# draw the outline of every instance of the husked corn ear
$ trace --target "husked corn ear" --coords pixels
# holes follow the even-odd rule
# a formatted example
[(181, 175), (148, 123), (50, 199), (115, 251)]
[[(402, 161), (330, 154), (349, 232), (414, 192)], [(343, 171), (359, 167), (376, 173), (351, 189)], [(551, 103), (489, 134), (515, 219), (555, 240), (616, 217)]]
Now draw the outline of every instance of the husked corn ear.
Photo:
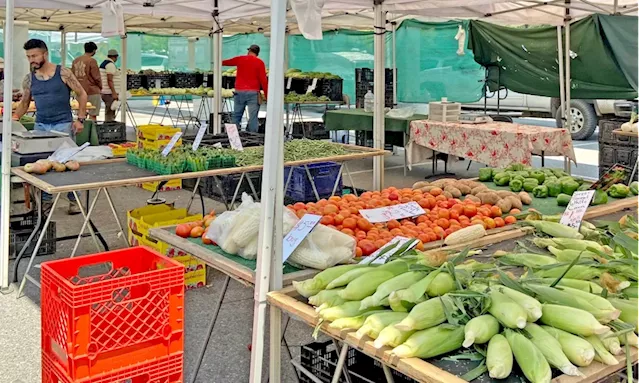
[(621, 347), (620, 341), (618, 337), (614, 335), (614, 334), (611, 330), (605, 333), (597, 335), (602, 342), (604, 346), (608, 349), (611, 354), (615, 355), (619, 355), (624, 351)]
[(506, 338), (500, 334), (495, 334), (489, 342), (486, 355), (486, 364), (488, 371), (490, 377), (494, 379), (505, 379), (511, 374), (513, 363), (513, 353)]
[(401, 322), (396, 325), (398, 329), (406, 331), (413, 330), (420, 330), (432, 327), (442, 323), (446, 320), (446, 317), (443, 305), (451, 305), (449, 298), (445, 296), (430, 299), (415, 306), (408, 315)]
[(373, 311), (367, 312), (361, 315), (350, 317), (339, 318), (330, 323), (328, 327), (340, 330), (347, 329), (354, 329), (356, 330), (362, 327), (364, 323), (368, 316), (378, 313), (387, 312), (382, 310), (377, 311)]
[(326, 287), (326, 289), (334, 289), (338, 287), (342, 287), (348, 285), (348, 283), (360, 276), (372, 271), (376, 270), (376, 267), (370, 266), (365, 266), (349, 270), (343, 274), (331, 281)]
[(594, 335), (592, 335), (585, 338), (594, 348), (595, 352), (595, 360), (601, 363), (609, 365), (618, 365), (618, 360), (608, 351), (606, 347), (598, 337)]
[(460, 244), (463, 243), (470, 242), (483, 237), (487, 234), (483, 226), (478, 224), (474, 224), (467, 227), (463, 229), (457, 231), (451, 234), (445, 238), (444, 243), (446, 245)]
[(500, 331), (500, 324), (493, 316), (485, 314), (471, 319), (465, 326), (465, 338), (463, 343), (463, 347), (468, 348), (475, 344), (483, 344), (487, 342)]
[(542, 309), (542, 316), (539, 320), (545, 324), (577, 335), (586, 336), (601, 334), (607, 332), (609, 328), (599, 323), (594, 316), (587, 311), (567, 306), (552, 304), (543, 304)]
[(331, 290), (323, 290), (312, 296), (308, 300), (309, 304), (317, 307), (326, 303), (330, 306), (334, 306), (336, 301), (342, 301), (338, 304), (344, 303), (343, 299), (339, 297), (339, 292), (344, 289), (333, 289)]
[(433, 280), (428, 286), (426, 292), (429, 297), (436, 297), (441, 296), (456, 289), (455, 282), (453, 278), (450, 274), (445, 272), (440, 272), (442, 273), (437, 274)]
[(435, 270), (420, 280), (405, 289), (393, 291), (389, 296), (389, 302), (393, 311), (406, 312), (414, 306), (425, 294), (430, 284), (441, 271), (439, 270)]
[(348, 271), (356, 269), (362, 269), (363, 265), (342, 265), (329, 268), (319, 273), (312, 278), (301, 282), (295, 281), (292, 283), (297, 292), (301, 295), (307, 298), (318, 293), (326, 288), (328, 284)]
[[(587, 292), (591, 292), (594, 294), (600, 294), (603, 289), (601, 286), (594, 282), (577, 279), (562, 278), (556, 286), (563, 287), (569, 287)], [(550, 285), (555, 282), (556, 278), (544, 278), (539, 281), (545, 285)]]
[(464, 326), (459, 326), (453, 329), (449, 325), (441, 325), (417, 332), (412, 335), (402, 344), (394, 348), (391, 352), (401, 358), (409, 358), (414, 357), (426, 359), (447, 353), (456, 350), (461, 347), (464, 337)]
[(552, 376), (550, 367), (546, 359), (540, 350), (528, 339), (524, 335), (505, 328), (505, 335), (509, 343), (511, 349), (519, 366), (526, 377), (530, 382), (535, 383), (550, 382)]
[(561, 345), (559, 341), (539, 326), (533, 323), (528, 323), (524, 330), (530, 335), (530, 339), (533, 343), (541, 352), (544, 356), (549, 364), (563, 372), (565, 374), (575, 376), (580, 376), (581, 374), (576, 366), (573, 365), (564, 353)]
[(398, 323), (408, 315), (407, 313), (388, 311), (375, 314), (366, 318), (364, 324), (357, 332), (357, 336), (360, 337), (366, 335), (371, 338), (376, 339), (382, 330), (386, 327)]
[(525, 309), (506, 295), (494, 289), (491, 289), (489, 294), (491, 301), (488, 312), (492, 315), (504, 326), (510, 328), (525, 328), (527, 321), (527, 313)]
[(491, 289), (495, 289), (502, 293), (513, 300), (517, 303), (524, 308), (527, 314), (527, 321), (534, 322), (538, 320), (542, 314), (541, 309), (542, 306), (540, 302), (534, 298), (530, 296), (510, 288), (503, 286), (492, 286)]
[(365, 310), (360, 310), (361, 301), (349, 301), (337, 306), (332, 307), (322, 310), (319, 314), (322, 319), (326, 321), (334, 321), (340, 318), (353, 317), (358, 316), (366, 312), (371, 311), (382, 310), (382, 307), (375, 307)]
[(609, 306), (609, 309), (604, 309), (596, 306), (590, 301), (584, 299), (583, 294), (588, 294), (580, 290), (564, 287), (560, 288), (556, 288), (548, 286), (535, 284), (527, 284), (526, 287), (535, 293), (537, 298), (542, 302), (561, 305), (575, 308), (583, 310), (593, 315), (596, 319), (602, 323), (607, 323), (617, 318), (620, 314), (619, 310), (615, 309), (613, 306)]
[(374, 294), (363, 299), (361, 308), (364, 309), (368, 307), (382, 305), (382, 300), (387, 297), (394, 291), (406, 288), (412, 285), (426, 276), (426, 272), (416, 271), (410, 271), (396, 276), (380, 284), (377, 288)]
[(572, 363), (580, 367), (585, 367), (590, 365), (595, 356), (595, 351), (592, 345), (583, 338), (550, 326), (543, 325), (542, 328), (544, 330), (556, 339), (560, 344), (564, 353)]
[(377, 337), (374, 342), (374, 348), (380, 348), (386, 346), (392, 347), (396, 347), (405, 342), (416, 330), (410, 330), (406, 331), (396, 328), (395, 324), (390, 324), (381, 331)]

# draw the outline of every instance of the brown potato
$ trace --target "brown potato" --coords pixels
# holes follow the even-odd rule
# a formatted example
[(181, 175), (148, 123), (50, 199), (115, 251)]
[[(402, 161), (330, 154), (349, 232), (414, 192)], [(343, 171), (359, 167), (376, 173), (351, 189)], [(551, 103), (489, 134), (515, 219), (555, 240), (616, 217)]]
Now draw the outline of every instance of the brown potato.
[(486, 191), (488, 192), (482, 192), (476, 195), (481, 200), (482, 204), (486, 204), (495, 205), (500, 199), (500, 198), (496, 193), (491, 191)]
[(511, 201), (511, 206), (512, 210), (513, 208), (522, 209), (522, 204), (521, 199), (517, 196), (510, 196), (505, 198)]
[(461, 191), (457, 188), (450, 185), (446, 185), (444, 189), (445, 192), (449, 192), (453, 197), (454, 198), (458, 198), (462, 196), (462, 195)]
[(75, 171), (79, 170), (80, 166), (80, 165), (77, 161), (73, 161), (73, 160), (65, 163), (66, 168), (71, 171)]
[(414, 183), (415, 184), (411, 187), (414, 189), (421, 189), (422, 187), (429, 186), (429, 182), (424, 181), (421, 181)]
[(495, 192), (502, 198), (505, 198), (511, 196), (518, 197), (516, 196), (518, 195), (513, 192), (505, 190), (500, 190)]
[(522, 203), (527, 205), (531, 204), (532, 200), (531, 196), (526, 192), (524, 190), (522, 193), (521, 191), (518, 195)]
[(428, 193), (429, 192), (433, 189), (437, 187), (435, 186), (429, 185), (431, 186), (426, 186), (421, 188), (420, 191), (424, 193)]
[(482, 185), (477, 187), (476, 187), (471, 190), (471, 194), (476, 195), (483, 192), (489, 191), (488, 187), (484, 185)]
[(473, 195), (469, 194), (470, 195), (465, 196), (464, 200), (469, 200), (477, 203), (481, 203), (481, 199)]
[(443, 191), (442, 195), (443, 195), (449, 199), (450, 198), (454, 198), (451, 192), (444, 190), (446, 191)]
[(465, 195), (470, 194), (472, 189), (467, 185), (459, 182), (454, 186), (463, 194), (461, 195)]
[(511, 199), (510, 197), (508, 198), (499, 200), (495, 205), (499, 207), (502, 210), (503, 214), (507, 213), (511, 210), (512, 206)]
[(61, 163), (56, 161), (57, 162), (53, 162), (53, 170), (57, 172), (62, 172), (66, 171), (66, 167), (65, 165)]

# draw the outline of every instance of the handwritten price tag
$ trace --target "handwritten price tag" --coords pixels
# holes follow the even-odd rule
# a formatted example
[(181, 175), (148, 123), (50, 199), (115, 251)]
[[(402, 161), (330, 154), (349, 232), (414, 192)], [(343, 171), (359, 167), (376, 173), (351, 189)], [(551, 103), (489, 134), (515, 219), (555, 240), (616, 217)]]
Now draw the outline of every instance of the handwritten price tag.
[(173, 135), (173, 136), (169, 142), (164, 148), (161, 153), (165, 158), (171, 151), (181, 137), (183, 133), (182, 132), (178, 132)]
[(192, 150), (195, 151), (197, 150), (208, 127), (208, 124), (204, 123), (203, 122), (201, 126), (199, 129), (192, 145)]
[(283, 262), (286, 261), (300, 244), (320, 221), (321, 217), (322, 216), (310, 214), (305, 214), (284, 238), (283, 241)]
[(236, 150), (243, 151), (243, 147), (240, 139), (237, 126), (234, 124), (225, 124), (225, 129), (228, 136), (231, 147)]
[(589, 190), (585, 191), (575, 191), (568, 205), (561, 218), (560, 223), (574, 228), (579, 229), (582, 219), (594, 196), (595, 190)]
[(395, 254), (399, 256), (411, 250), (417, 245), (419, 241), (412, 239), (398, 236), (393, 238), (390, 242), (367, 257), (362, 260), (359, 264), (384, 264), (388, 258)]
[(319, 79), (315, 78), (312, 81), (312, 83), (308, 88), (306, 93), (310, 93), (314, 90), (316, 89), (318, 80)]
[(394, 219), (400, 219), (417, 216), (425, 214), (424, 209), (416, 202), (410, 202), (408, 203), (395, 205), (382, 208), (360, 210), (360, 214), (371, 223), (387, 222)]
[(290, 89), (292, 84), (292, 79), (294, 78), (290, 77), (289, 77), (287, 81), (286, 89), (288, 90)]

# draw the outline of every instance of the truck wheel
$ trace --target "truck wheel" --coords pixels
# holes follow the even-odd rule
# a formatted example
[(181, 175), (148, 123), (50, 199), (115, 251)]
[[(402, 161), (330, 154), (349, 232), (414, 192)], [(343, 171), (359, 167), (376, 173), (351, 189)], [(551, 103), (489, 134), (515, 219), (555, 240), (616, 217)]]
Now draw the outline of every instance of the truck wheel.
[[(571, 122), (570, 132), (574, 140), (585, 140), (590, 138), (593, 134), (596, 128), (598, 119), (593, 106), (589, 103), (583, 100), (571, 100), (571, 116), (572, 124)], [(556, 116), (557, 127), (562, 127), (561, 109), (558, 109)]]

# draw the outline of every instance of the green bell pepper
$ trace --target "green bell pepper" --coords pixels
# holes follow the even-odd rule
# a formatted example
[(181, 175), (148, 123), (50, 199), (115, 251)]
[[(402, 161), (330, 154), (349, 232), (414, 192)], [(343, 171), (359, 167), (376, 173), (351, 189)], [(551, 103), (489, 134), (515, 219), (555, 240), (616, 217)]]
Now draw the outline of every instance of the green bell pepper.
[(529, 173), (529, 178), (533, 178), (537, 179), (539, 184), (543, 184), (545, 180), (546, 177), (544, 173), (540, 171), (536, 170), (533, 171)]
[(568, 176), (568, 175), (563, 169), (555, 168), (551, 168), (553, 169), (549, 169), (558, 177)]
[(492, 177), (496, 177), (494, 176), (500, 173), (504, 173), (505, 171), (505, 169), (499, 168), (492, 168)]
[(546, 198), (548, 195), (548, 187), (544, 185), (539, 185), (534, 188), (532, 192), (533, 196), (537, 198)]
[(547, 185), (548, 191), (548, 195), (551, 197), (556, 197), (560, 194), (562, 193), (562, 187), (561, 183), (556, 180), (552, 180), (548, 182), (546, 180), (545, 183), (546, 187)]
[(575, 180), (572, 179), (570, 180), (561, 181), (562, 187), (562, 193), (565, 194), (571, 195), (576, 191), (577, 191), (580, 186)]
[(528, 192), (532, 192), (534, 188), (538, 186), (539, 184), (537, 179), (533, 178), (526, 178), (524, 181), (523, 186), (524, 190)]
[(521, 171), (525, 169), (527, 167), (523, 164), (519, 163), (514, 163), (512, 164), (506, 168), (506, 170), (515, 171)]
[(512, 179), (509, 183), (510, 190), (513, 192), (519, 192), (522, 190), (523, 186), (523, 180), (517, 179)]
[(491, 168), (480, 168), (479, 171), (479, 181), (485, 182), (493, 180), (492, 179), (493, 173), (493, 169)]
[(569, 203), (571, 199), (571, 195), (565, 194), (559, 194), (556, 199), (558, 207), (559, 206), (567, 206)]
[(510, 181), (510, 177), (507, 173), (503, 172), (497, 174), (493, 177), (494, 183), (499, 186), (504, 186), (508, 185)]
[(545, 181), (544, 180), (543, 185), (548, 185), (550, 183), (554, 182), (558, 182), (558, 178), (554, 176), (546, 176)]
[(612, 186), (611, 186), (608, 191), (609, 196), (613, 197), (614, 198), (626, 198), (630, 192), (630, 188), (627, 186), (623, 184), (616, 184)]
[(520, 175), (516, 175), (512, 177), (511, 176), (511, 180), (519, 180), (523, 182), (524, 182), (525, 179), (526, 178)]
[(639, 189), (638, 191), (639, 186), (637, 181), (633, 181), (630, 186), (630, 190), (634, 195), (638, 195), (639, 193)]
[(608, 198), (607, 193), (599, 189), (598, 188), (595, 192), (594, 197), (591, 203), (591, 205), (600, 205), (605, 204), (608, 202)]
[(517, 171), (513, 173), (515, 173), (515, 174), (524, 178), (529, 178), (529, 172), (527, 171)]

